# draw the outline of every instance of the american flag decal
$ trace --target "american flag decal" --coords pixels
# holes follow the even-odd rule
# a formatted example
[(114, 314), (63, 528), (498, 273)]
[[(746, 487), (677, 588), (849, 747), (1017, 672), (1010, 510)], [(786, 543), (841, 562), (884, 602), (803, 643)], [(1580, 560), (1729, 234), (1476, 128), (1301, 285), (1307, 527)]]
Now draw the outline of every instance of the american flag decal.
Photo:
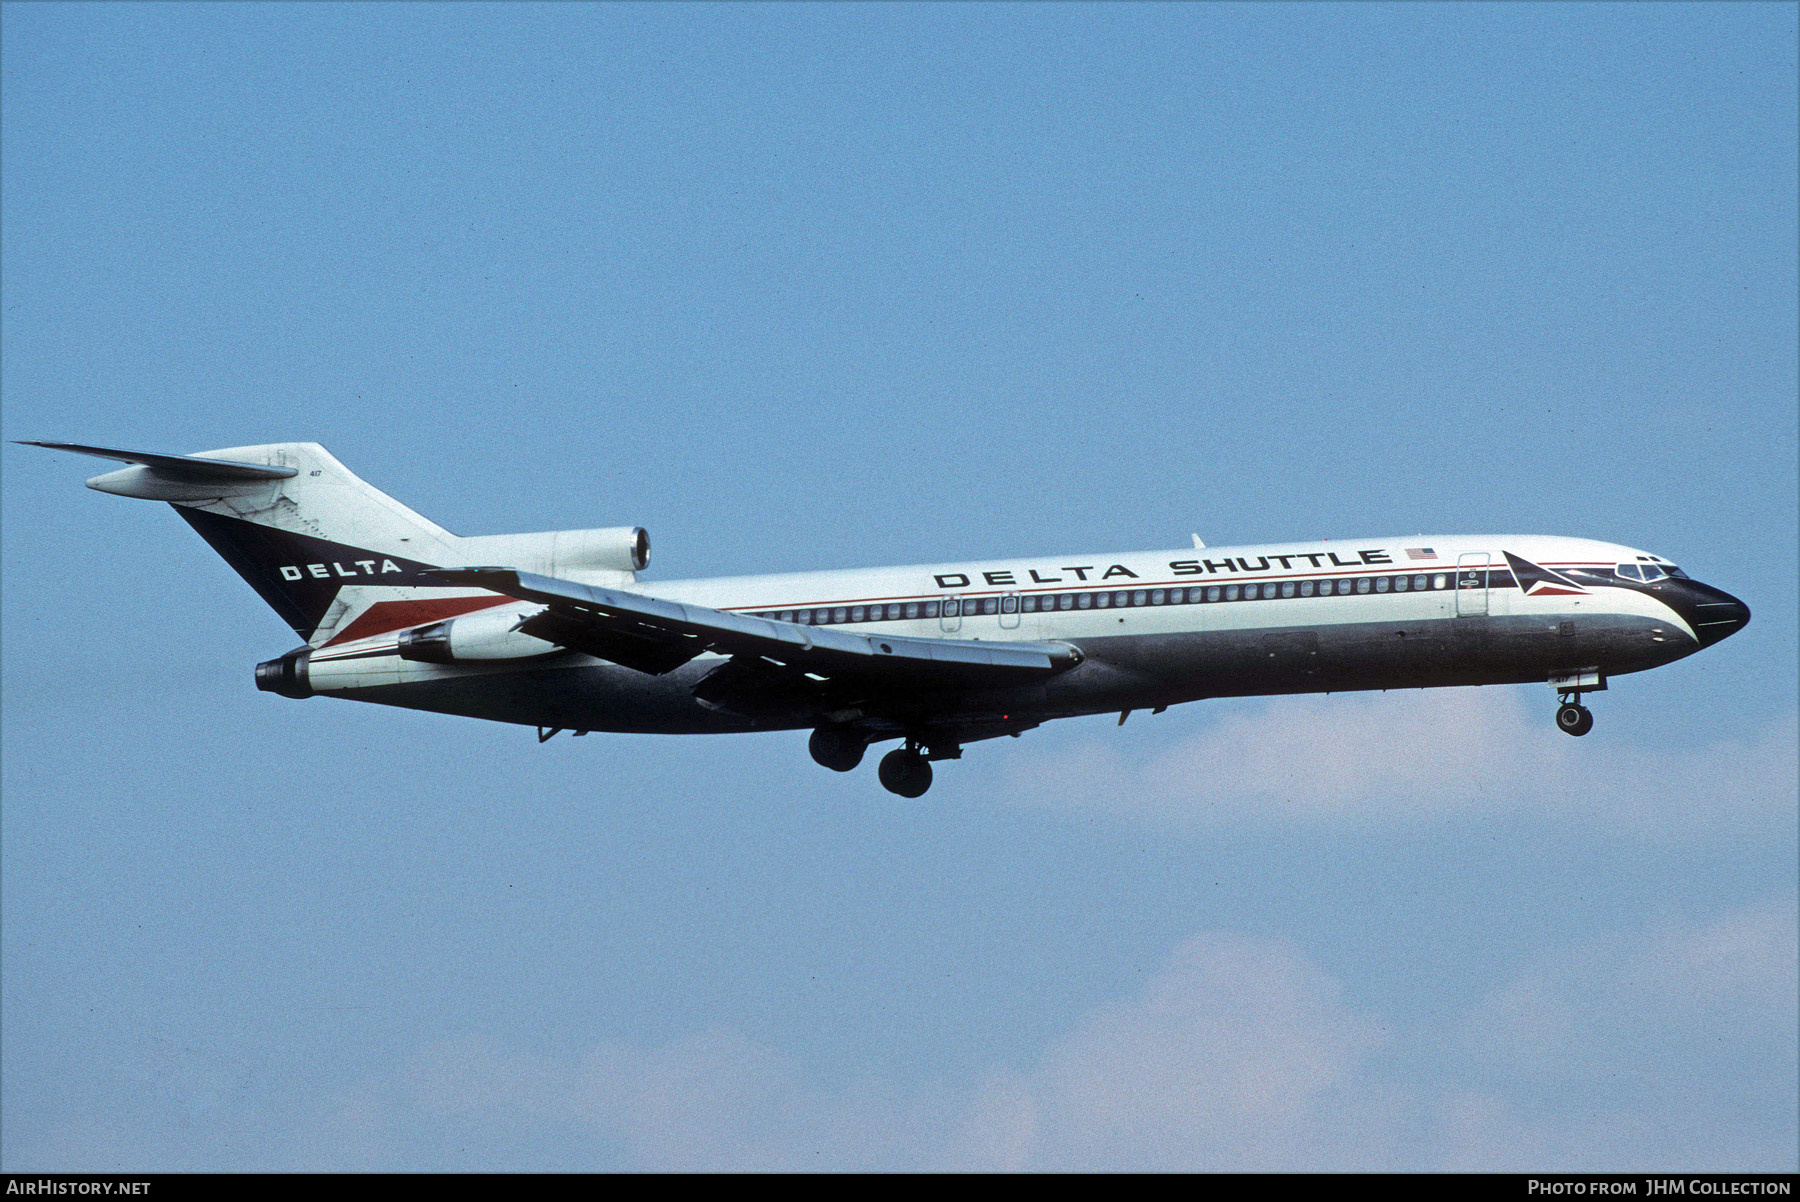
[(1409, 560), (1434, 560), (1438, 558), (1432, 548), (1406, 548), (1405, 552)]

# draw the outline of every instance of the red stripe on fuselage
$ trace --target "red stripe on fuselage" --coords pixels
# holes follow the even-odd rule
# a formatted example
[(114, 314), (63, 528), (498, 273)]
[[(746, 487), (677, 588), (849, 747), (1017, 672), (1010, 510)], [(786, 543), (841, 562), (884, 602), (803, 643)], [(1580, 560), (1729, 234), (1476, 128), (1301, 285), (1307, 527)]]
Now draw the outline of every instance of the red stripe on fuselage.
[(509, 603), (512, 598), (489, 594), (424, 600), (394, 601), (378, 601), (354, 620), (342, 631), (322, 645), (326, 647), (403, 629)]

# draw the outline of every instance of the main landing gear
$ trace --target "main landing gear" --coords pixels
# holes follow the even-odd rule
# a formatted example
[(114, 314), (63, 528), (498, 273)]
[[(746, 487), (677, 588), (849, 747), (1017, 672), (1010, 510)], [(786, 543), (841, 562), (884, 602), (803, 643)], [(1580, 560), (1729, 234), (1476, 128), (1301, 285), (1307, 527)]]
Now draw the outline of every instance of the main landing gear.
[(905, 798), (919, 798), (929, 789), (933, 778), (933, 769), (922, 751), (910, 745), (890, 751), (880, 762), (878, 773), (881, 784), (889, 791)]
[(1573, 736), (1583, 736), (1593, 728), (1594, 717), (1591, 711), (1577, 701), (1579, 694), (1565, 694), (1556, 714), (1556, 723), (1559, 729)]
[[(930, 788), (933, 778), (931, 760), (961, 758), (961, 747), (955, 744), (934, 744), (928, 747), (909, 737), (902, 747), (889, 752), (880, 762), (878, 773), (881, 784), (889, 791), (905, 798), (919, 798)], [(809, 752), (818, 764), (838, 772), (847, 772), (857, 767), (864, 757), (868, 743), (861, 734), (849, 728), (828, 725), (815, 728), (809, 740)]]
[(863, 759), (867, 744), (861, 736), (843, 728), (830, 726), (821, 726), (814, 731), (809, 740), (809, 752), (816, 762), (825, 767), (838, 772), (848, 772), (857, 767)]

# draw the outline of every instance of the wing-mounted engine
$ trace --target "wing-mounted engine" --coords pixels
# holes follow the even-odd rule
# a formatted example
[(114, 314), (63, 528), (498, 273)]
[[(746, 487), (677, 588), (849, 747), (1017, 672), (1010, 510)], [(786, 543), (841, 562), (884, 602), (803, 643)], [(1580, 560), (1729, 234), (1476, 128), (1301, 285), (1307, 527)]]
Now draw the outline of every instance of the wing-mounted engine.
[(399, 634), (395, 654), (408, 661), (441, 664), (527, 659), (564, 653), (565, 648), (519, 631), (524, 619), (515, 609), (479, 612), (406, 630)]

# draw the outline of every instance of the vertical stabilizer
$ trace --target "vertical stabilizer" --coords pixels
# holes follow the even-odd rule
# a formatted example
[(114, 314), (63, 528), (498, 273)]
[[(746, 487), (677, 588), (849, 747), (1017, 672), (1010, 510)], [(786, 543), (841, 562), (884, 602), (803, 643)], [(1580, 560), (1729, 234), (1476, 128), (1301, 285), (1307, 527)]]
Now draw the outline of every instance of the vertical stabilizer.
[(302, 637), (315, 642), (330, 638), (343, 621), (381, 601), (402, 603), (393, 617), (428, 621), (481, 606), (463, 589), (451, 589), (420, 574), (430, 568), (458, 563), (455, 536), (357, 477), (317, 443), (282, 443), (219, 449), (182, 457), (71, 444), (33, 444), (124, 461), (132, 466), (89, 479), (88, 487), (117, 495), (168, 502)]
[(648, 560), (648, 535), (634, 527), (461, 538), (449, 532), (357, 477), (317, 443), (284, 443), (228, 448), (179, 456), (61, 443), (31, 444), (123, 461), (130, 466), (88, 480), (90, 488), (117, 495), (168, 502), (306, 641), (316, 646), (380, 635), (513, 601), (508, 598), (427, 575), (430, 569), (500, 563), (525, 570), (618, 586), (629, 583)]

